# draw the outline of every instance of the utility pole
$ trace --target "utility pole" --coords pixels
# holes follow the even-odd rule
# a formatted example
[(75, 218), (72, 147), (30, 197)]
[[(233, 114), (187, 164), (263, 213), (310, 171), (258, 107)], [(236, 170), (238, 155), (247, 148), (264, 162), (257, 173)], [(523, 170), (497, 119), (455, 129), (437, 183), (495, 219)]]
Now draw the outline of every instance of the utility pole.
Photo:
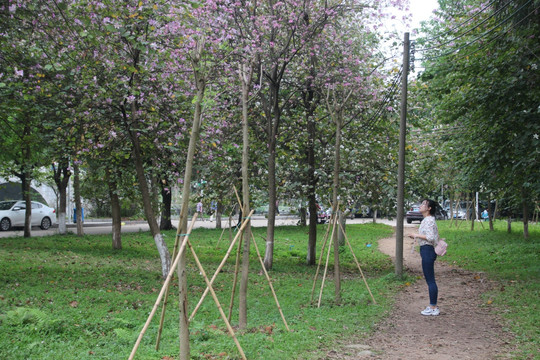
[(398, 277), (403, 277), (403, 241), (404, 201), (404, 188), (405, 166), (405, 153), (406, 131), (407, 99), (407, 86), (409, 66), (409, 34), (407, 31), (404, 35), (404, 48), (403, 55), (402, 78), (400, 129), (399, 144), (398, 171), (398, 176), (397, 207), (396, 234), (395, 273)]

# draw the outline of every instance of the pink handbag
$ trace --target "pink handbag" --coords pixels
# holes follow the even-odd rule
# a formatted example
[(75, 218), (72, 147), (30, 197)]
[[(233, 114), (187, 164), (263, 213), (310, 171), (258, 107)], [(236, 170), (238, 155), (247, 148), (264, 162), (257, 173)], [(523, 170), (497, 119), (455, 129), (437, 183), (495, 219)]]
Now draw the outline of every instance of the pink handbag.
[(445, 241), (445, 239), (439, 239), (439, 240), (436, 246), (435, 247), (435, 253), (439, 256), (444, 256), (446, 253), (448, 244)]

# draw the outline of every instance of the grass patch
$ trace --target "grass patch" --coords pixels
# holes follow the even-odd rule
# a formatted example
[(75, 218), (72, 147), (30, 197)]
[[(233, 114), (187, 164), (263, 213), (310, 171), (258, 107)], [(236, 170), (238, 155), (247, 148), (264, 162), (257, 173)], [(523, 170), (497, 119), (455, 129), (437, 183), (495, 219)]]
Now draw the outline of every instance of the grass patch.
[[(160, 264), (153, 240), (149, 233), (122, 234), (123, 251), (112, 251), (110, 236), (91, 235), (80, 238), (73, 235), (32, 238), (1, 238), (0, 244), (0, 359), (114, 359), (127, 358), (161, 288)], [(343, 275), (341, 304), (335, 305), (332, 277), (327, 278), (320, 309), (309, 304), (316, 266), (306, 266), (307, 228), (294, 226), (276, 228), (274, 259), (274, 267), (270, 274), (282, 309), (292, 332), (286, 331), (253, 248), (251, 254), (248, 300), (248, 330), (236, 334), (249, 360), (274, 358), (293, 359), (319, 358), (338, 339), (369, 332), (374, 324), (391, 306), (395, 293), (404, 283), (394, 278), (392, 261), (377, 250), (377, 239), (390, 236), (393, 229), (381, 224), (347, 225), (348, 235), (377, 302), (373, 304), (347, 248), (343, 250), (341, 256)], [(190, 326), (192, 359), (236, 359), (238, 353), (212, 300), (208, 296)], [(178, 358), (178, 309), (177, 284), (174, 280), (159, 352), (154, 349), (159, 319), (159, 311), (145, 335), (137, 353), (136, 359), (155, 359)], [(222, 259), (228, 246), (228, 236), (216, 247), (222, 230), (196, 229), (190, 238), (210, 277)], [(227, 263), (214, 286), (224, 310), (228, 312), (235, 263), (234, 255)], [(197, 303), (206, 285), (189, 254), (188, 282), (191, 308)], [(260, 250), (264, 251), (265, 228), (254, 228)], [(164, 233), (170, 250), (174, 243), (175, 231)], [(320, 226), (318, 243), (319, 253), (326, 228)], [(238, 310), (236, 305), (232, 317), (233, 327), (238, 321)], [(321, 280), (314, 291), (317, 299)]]
[(483, 228), (477, 223), (474, 231), (470, 232), (470, 223), (464, 224), (458, 229), (449, 226), (450, 222), (446, 221), (438, 222), (440, 234), (448, 240), (449, 246), (449, 255), (442, 258), (466, 269), (485, 272), (491, 278), (497, 280), (500, 284), (498, 288), (484, 295), (486, 306), (494, 306), (503, 316), (507, 325), (516, 336), (514, 342), (518, 349), (513, 355), (517, 358), (530, 359), (539, 359), (538, 353), (540, 333), (538, 325), (540, 321), (540, 311), (538, 307), (540, 296), (540, 226), (536, 224), (529, 224), (530, 239), (525, 240), (523, 236), (523, 223), (518, 222), (512, 223), (512, 234), (506, 231), (507, 223), (503, 221), (496, 221), (494, 225), (494, 231), (489, 231), (489, 225), (485, 223)]

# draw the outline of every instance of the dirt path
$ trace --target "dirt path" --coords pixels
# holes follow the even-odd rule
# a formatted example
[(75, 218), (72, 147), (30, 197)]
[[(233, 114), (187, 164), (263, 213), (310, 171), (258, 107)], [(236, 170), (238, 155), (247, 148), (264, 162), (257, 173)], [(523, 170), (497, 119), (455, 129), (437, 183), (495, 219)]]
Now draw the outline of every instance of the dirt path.
[[(435, 273), (439, 291), (439, 306), (442, 313), (438, 316), (423, 316), (419, 313), (427, 306), (429, 301), (427, 287), (422, 275), (420, 256), (418, 252), (411, 253), (412, 241), (406, 235), (415, 231), (417, 227), (405, 227), (404, 254), (404, 266), (412, 273), (420, 277), (416, 283), (406, 287), (397, 297), (394, 309), (378, 326), (375, 333), (371, 338), (358, 340), (353, 343), (337, 345), (335, 350), (328, 353), (326, 359), (449, 359), (494, 359), (504, 357), (510, 350), (505, 340), (510, 335), (503, 331), (494, 309), (481, 298), (481, 294), (497, 284), (486, 279), (484, 274), (466, 271), (437, 260), (435, 264)], [(395, 237), (379, 240), (379, 250), (393, 257), (395, 253)]]

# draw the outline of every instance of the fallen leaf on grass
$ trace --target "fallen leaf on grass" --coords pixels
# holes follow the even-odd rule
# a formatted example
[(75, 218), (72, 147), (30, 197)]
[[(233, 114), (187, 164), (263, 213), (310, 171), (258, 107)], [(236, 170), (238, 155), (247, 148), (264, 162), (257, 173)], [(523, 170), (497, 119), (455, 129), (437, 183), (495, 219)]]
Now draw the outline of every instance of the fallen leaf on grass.
[(69, 304), (70, 306), (74, 308), (78, 307), (78, 302), (76, 301), (71, 301)]

